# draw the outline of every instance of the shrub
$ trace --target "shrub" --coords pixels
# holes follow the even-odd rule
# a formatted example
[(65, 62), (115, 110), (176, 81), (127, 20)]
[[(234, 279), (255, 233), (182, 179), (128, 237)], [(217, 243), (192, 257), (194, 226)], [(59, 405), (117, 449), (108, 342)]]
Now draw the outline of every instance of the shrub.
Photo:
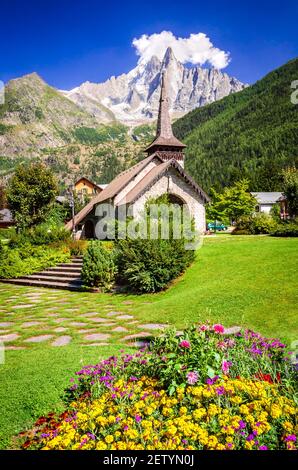
[(175, 331), (166, 332), (164, 336), (153, 342), (149, 349), (133, 354), (124, 354), (119, 358), (113, 356), (93, 366), (89, 365), (77, 372), (68, 393), (68, 408), (59, 416), (51, 414), (38, 420), (22, 448), (52, 450), (76, 449), (117, 450), (203, 450), (268, 450), (296, 450), (297, 433), (296, 416), (298, 411), (294, 396), (295, 370), (285, 352), (285, 346), (278, 340), (268, 339), (249, 330), (240, 332), (235, 335), (226, 335), (222, 325), (201, 325), (185, 330), (179, 338)]
[(237, 223), (236, 227), (232, 233), (235, 235), (246, 234), (251, 234), (255, 235), (260, 234), (268, 234), (274, 230), (276, 226), (276, 221), (269, 215), (265, 213), (258, 213), (254, 215), (242, 217)]
[(18, 234), (16, 233), (12, 234), (10, 241), (10, 245), (12, 248), (16, 247), (20, 247), (29, 243), (33, 245), (46, 245), (59, 242), (66, 242), (70, 239), (71, 235), (70, 231), (66, 230), (63, 226), (50, 226), (46, 224), (41, 224), (33, 228), (24, 230)]
[(272, 231), (270, 235), (272, 236), (279, 237), (297, 237), (298, 235), (298, 224), (294, 222), (289, 222), (291, 223), (286, 223), (278, 225), (276, 229)]
[(156, 292), (166, 288), (171, 281), (179, 276), (190, 264), (194, 259), (194, 251), (185, 249), (185, 239), (176, 240), (172, 239), (168, 240), (158, 239), (155, 240), (131, 239), (120, 240), (117, 244), (117, 260), (120, 282), (124, 282), (131, 289), (138, 292)]
[(114, 262), (114, 256), (112, 252), (105, 249), (102, 242), (96, 241), (91, 241), (89, 244), (83, 259), (83, 266), (81, 275), (83, 282), (86, 286), (99, 287), (105, 290), (109, 290), (113, 284), (116, 273), (116, 266)]
[(60, 248), (61, 249), (55, 249), (51, 247), (41, 246), (33, 246), (28, 243), (24, 243), (21, 247), (13, 249), (7, 247), (3, 247), (0, 254), (0, 278), (15, 278), (30, 274), (54, 266), (58, 263), (68, 261), (70, 258), (70, 254), (68, 250)]
[(88, 245), (88, 241), (86, 240), (72, 240), (68, 243), (68, 247), (70, 251), (71, 255), (76, 256), (80, 256), (84, 255), (87, 249)]

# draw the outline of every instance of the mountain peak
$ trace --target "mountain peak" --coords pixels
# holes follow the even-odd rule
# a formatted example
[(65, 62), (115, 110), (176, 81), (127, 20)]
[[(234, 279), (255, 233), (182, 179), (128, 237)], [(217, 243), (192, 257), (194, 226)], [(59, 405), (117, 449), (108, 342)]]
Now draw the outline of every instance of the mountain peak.
[(175, 56), (171, 47), (170, 46), (167, 48), (162, 61), (162, 64), (166, 67), (168, 66), (170, 62), (174, 61), (177, 62), (177, 60)]

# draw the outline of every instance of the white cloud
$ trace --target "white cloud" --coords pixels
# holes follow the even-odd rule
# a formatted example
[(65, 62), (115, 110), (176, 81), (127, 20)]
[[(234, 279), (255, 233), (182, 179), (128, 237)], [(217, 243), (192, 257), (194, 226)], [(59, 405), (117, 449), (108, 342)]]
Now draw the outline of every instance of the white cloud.
[(220, 69), (226, 67), (230, 60), (229, 53), (214, 47), (209, 38), (203, 33), (189, 34), (191, 35), (187, 38), (176, 37), (171, 31), (162, 31), (161, 33), (157, 33), (150, 35), (143, 34), (141, 37), (133, 39), (132, 44), (136, 49), (136, 53), (140, 56), (139, 63), (146, 62), (154, 55), (161, 59), (162, 59), (167, 48), (170, 46), (172, 49), (176, 58), (182, 63), (189, 63), (202, 65), (208, 62), (214, 67)]

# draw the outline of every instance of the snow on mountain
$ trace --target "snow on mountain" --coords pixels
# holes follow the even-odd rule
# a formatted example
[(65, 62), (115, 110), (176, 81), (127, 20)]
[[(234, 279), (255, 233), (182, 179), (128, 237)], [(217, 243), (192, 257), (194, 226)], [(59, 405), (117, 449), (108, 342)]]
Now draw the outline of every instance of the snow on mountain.
[(208, 69), (197, 66), (188, 67), (177, 61), (170, 46), (166, 51), (162, 61), (154, 55), (147, 63), (141, 62), (128, 73), (117, 77), (113, 76), (104, 83), (96, 83), (86, 82), (70, 91), (61, 91), (65, 96), (102, 122), (109, 122), (116, 120), (128, 124), (135, 125), (157, 117), (160, 90), (161, 72), (166, 71), (168, 78), (168, 83), (172, 117), (179, 117), (196, 108), (215, 101), (231, 93), (242, 90), (246, 85), (215, 68)]

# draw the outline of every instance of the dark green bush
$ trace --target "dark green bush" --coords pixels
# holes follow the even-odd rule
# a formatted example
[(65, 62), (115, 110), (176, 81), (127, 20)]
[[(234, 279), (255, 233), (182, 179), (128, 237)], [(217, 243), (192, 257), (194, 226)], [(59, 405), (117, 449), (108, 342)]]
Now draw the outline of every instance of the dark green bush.
[(295, 222), (289, 222), (291, 223), (286, 223), (278, 225), (278, 226), (275, 230), (271, 232), (270, 236), (281, 237), (297, 237), (298, 235), (298, 224)]
[(237, 223), (236, 227), (232, 233), (234, 235), (253, 234), (251, 235), (264, 234), (268, 234), (272, 232), (276, 227), (276, 221), (269, 215), (265, 213), (258, 213), (251, 216), (243, 216)]
[(181, 274), (194, 259), (194, 251), (185, 249), (185, 240), (181, 239), (177, 240), (172, 239), (168, 240), (158, 239), (154, 240), (132, 239), (118, 240), (117, 247), (117, 261), (119, 276), (119, 280), (127, 285), (131, 290), (139, 292), (157, 292), (167, 287), (170, 282)]
[(116, 266), (114, 260), (114, 253), (105, 249), (102, 242), (98, 241), (91, 241), (89, 244), (83, 259), (82, 278), (83, 282), (86, 286), (99, 287), (106, 291), (110, 289), (114, 282), (116, 271)]

